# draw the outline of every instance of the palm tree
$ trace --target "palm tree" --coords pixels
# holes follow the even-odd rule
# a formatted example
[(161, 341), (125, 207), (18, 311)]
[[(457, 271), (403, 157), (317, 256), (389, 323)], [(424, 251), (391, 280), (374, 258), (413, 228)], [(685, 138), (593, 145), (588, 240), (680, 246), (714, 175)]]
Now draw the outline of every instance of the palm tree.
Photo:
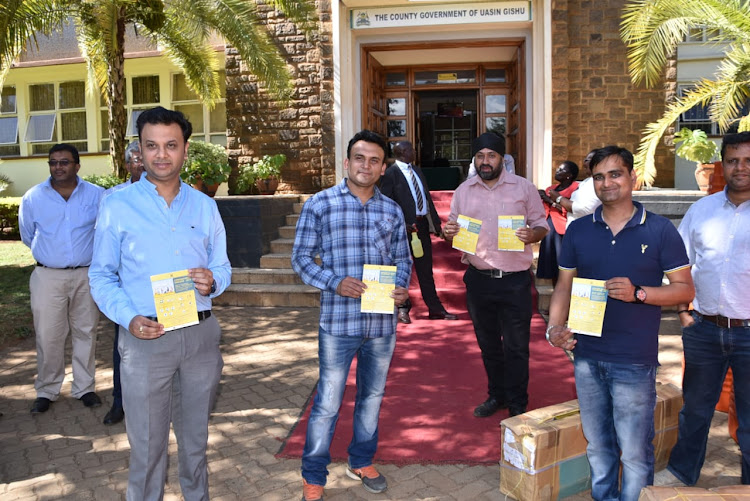
[[(221, 96), (218, 78), (219, 59), (209, 43), (209, 37), (216, 32), (236, 49), (248, 68), (264, 82), (269, 91), (283, 100), (291, 94), (291, 83), (289, 70), (269, 34), (259, 21), (257, 3), (252, 0), (103, 0), (3, 0), (0, 4), (0, 90), (12, 64), (31, 42), (35, 44), (37, 35), (48, 35), (68, 22), (75, 23), (79, 49), (87, 65), (89, 89), (98, 88), (106, 98), (109, 110), (110, 157), (115, 174), (125, 177), (124, 154), (127, 119), (124, 100), (124, 42), (126, 25), (133, 24), (139, 35), (150, 38), (184, 73), (188, 87), (207, 105), (212, 107)], [(279, 10), (304, 31), (311, 31), (315, 22), (315, 7), (307, 0), (266, 0), (264, 4)]]
[(655, 177), (654, 153), (663, 134), (682, 114), (697, 105), (707, 106), (711, 120), (717, 122), (722, 133), (737, 122), (740, 131), (750, 129), (750, 119), (746, 116), (741, 116), (743, 107), (750, 96), (750, 3), (745, 0), (630, 0), (624, 8), (621, 26), (621, 37), (628, 47), (629, 69), (633, 83), (654, 86), (660, 81), (668, 58), (691, 29), (706, 29), (709, 43), (725, 47), (723, 58), (713, 80), (703, 79), (682, 96), (669, 103), (661, 119), (647, 125), (635, 158), (636, 170), (646, 184), (650, 185)]

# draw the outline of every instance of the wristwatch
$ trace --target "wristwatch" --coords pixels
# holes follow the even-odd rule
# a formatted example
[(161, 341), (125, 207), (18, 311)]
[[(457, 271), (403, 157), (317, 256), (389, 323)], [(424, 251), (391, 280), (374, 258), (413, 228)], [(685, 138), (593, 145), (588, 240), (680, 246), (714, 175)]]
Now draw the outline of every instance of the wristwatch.
[(213, 280), (210, 290), (210, 294), (214, 294), (215, 293), (217, 289), (217, 285), (215, 280)]
[(645, 303), (647, 295), (645, 290), (639, 286), (635, 286), (634, 295), (634, 302), (638, 304), (642, 304)]
[(556, 198), (555, 203), (559, 204), (561, 201), (563, 197), (561, 196), (563, 195), (561, 195)]

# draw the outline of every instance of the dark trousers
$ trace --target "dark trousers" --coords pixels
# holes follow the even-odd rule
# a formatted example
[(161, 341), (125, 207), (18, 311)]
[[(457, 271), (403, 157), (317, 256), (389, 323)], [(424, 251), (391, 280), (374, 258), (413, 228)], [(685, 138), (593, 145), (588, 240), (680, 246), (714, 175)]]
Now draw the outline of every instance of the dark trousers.
[[(422, 244), (424, 255), (420, 258), (415, 258), (412, 250), (413, 263), (413, 267), (416, 273), (423, 299), (430, 313), (440, 313), (445, 310), (437, 294), (433, 276), (432, 259), (432, 246), (428, 220), (423, 218), (417, 220), (417, 235)], [(411, 307), (411, 301), (409, 300), (401, 307), (408, 311)], [(411, 242), (411, 233), (408, 238)]]
[(115, 323), (114, 328), (113, 357), (113, 393), (112, 391), (113, 399), (113, 407), (122, 407), (122, 393), (120, 375), (120, 365), (121, 359), (118, 347), (119, 341), (119, 325)]
[(695, 323), (683, 329), (682, 333), (685, 361), (685, 369), (683, 377), (683, 392), (684, 404), (679, 417), (679, 433), (677, 442), (671, 453), (668, 468), (679, 480), (688, 485), (693, 485), (698, 481), (705, 458), (707, 442), (716, 403), (719, 399), (728, 368), (732, 368), (738, 425), (737, 435), (741, 456), (741, 484), (750, 484), (750, 327), (721, 327), (693, 313)]
[(474, 326), (475, 333), (481, 352), (488, 379), (488, 395), (510, 406), (524, 407), (528, 404), (529, 354), (530, 324), (532, 313), (531, 274), (527, 270), (500, 278), (494, 278), (480, 273), (470, 266), (464, 276), (467, 292), (467, 307)]

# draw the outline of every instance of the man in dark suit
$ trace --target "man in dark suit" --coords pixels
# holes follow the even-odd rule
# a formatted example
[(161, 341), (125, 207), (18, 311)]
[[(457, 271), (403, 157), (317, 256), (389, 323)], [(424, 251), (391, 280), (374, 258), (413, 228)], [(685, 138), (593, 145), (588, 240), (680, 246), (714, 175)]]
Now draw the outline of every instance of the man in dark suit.
[[(412, 248), (412, 256), (423, 299), (429, 310), (429, 319), (457, 320), (457, 316), (446, 311), (436, 292), (432, 267), (432, 248), (430, 234), (441, 235), (441, 223), (421, 169), (413, 164), (415, 157), (415, 151), (410, 141), (401, 141), (394, 144), (393, 153), (396, 160), (385, 172), (381, 179), (380, 189), (382, 193), (395, 201), (402, 209), (408, 233), (416, 232), (425, 254), (421, 257), (415, 257)], [(405, 304), (399, 308), (398, 321), (402, 323), (411, 323), (409, 312), (412, 303), (408, 299)]]

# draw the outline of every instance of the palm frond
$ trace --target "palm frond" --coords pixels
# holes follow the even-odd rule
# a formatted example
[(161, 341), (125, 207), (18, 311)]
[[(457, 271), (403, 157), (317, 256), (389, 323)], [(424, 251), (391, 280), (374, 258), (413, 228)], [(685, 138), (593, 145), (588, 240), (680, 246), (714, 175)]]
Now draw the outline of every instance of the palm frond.
[(38, 0), (33, 2), (21, 0), (3, 0), (0, 4), (0, 90), (12, 64), (27, 47), (28, 42), (37, 45), (37, 38), (39, 34), (48, 35), (64, 24), (67, 18), (67, 13), (54, 0)]
[(680, 115), (698, 104), (707, 105), (713, 96), (713, 90), (711, 86), (714, 82), (703, 80), (698, 85), (670, 104), (660, 119), (647, 125), (643, 131), (642, 139), (634, 159), (634, 168), (639, 178), (646, 185), (651, 186), (656, 176), (656, 168), (654, 160), (654, 155), (662, 137), (667, 129), (678, 119)]

